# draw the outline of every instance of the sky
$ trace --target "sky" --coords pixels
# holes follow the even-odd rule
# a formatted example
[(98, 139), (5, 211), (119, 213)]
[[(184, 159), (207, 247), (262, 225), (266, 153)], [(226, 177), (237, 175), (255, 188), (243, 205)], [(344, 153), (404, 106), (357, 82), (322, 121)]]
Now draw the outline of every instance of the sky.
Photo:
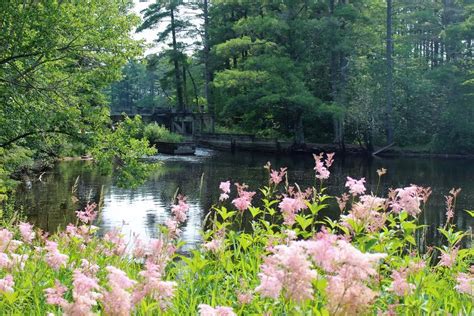
[[(157, 25), (157, 27), (153, 29), (146, 29), (139, 33), (132, 33), (133, 38), (142, 40), (141, 39), (145, 40), (150, 47), (145, 51), (145, 55), (154, 53), (158, 53), (169, 46), (165, 43), (159, 43), (153, 42), (159, 32), (164, 29), (169, 19)], [(141, 11), (147, 8), (151, 4), (155, 2), (155, 0), (133, 0), (134, 4), (132, 11), (136, 13), (137, 15), (142, 16)], [(196, 17), (197, 11), (188, 10), (180, 13), (186, 16), (193, 24), (197, 26), (200, 24), (200, 20)], [(192, 44), (196, 39), (189, 37), (185, 37), (181, 40), (188, 44)], [(191, 47), (188, 51), (189, 52), (193, 51)]]

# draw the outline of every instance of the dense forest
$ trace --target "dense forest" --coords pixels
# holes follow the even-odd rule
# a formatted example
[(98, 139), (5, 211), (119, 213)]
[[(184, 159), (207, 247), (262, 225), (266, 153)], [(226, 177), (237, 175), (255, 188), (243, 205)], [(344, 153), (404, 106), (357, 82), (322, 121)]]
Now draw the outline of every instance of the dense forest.
[[(160, 53), (132, 60), (123, 69), (123, 79), (110, 88), (112, 110), (138, 109), (173, 106), (191, 111), (205, 111), (215, 116), (215, 130), (293, 139), (298, 143), (307, 141), (323, 143), (359, 144), (370, 150), (376, 145), (391, 144), (426, 151), (466, 153), (474, 151), (473, 72), (474, 3), (470, 0), (282, 0), (276, 1), (206, 0), (200, 1), (153, 1), (143, 13), (144, 19), (137, 31), (149, 28), (156, 29), (156, 42), (165, 47)], [(185, 21), (182, 12), (193, 12), (194, 16)]]

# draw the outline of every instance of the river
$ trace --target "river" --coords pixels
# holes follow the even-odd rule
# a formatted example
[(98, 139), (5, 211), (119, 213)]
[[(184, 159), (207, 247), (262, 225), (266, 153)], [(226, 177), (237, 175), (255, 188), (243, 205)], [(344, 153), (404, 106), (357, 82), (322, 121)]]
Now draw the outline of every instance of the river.
[[(97, 224), (103, 232), (120, 226), (127, 237), (136, 232), (145, 238), (156, 237), (159, 233), (158, 224), (162, 224), (169, 217), (172, 199), (177, 189), (187, 196), (190, 207), (188, 221), (184, 224), (182, 237), (186, 244), (186, 248), (193, 247), (200, 242), (203, 218), (219, 195), (218, 186), (221, 181), (228, 180), (248, 184), (252, 190), (257, 190), (257, 186), (267, 182), (268, 174), (263, 166), (269, 160), (274, 168), (288, 167), (290, 183), (297, 182), (302, 188), (314, 184), (314, 161), (311, 155), (280, 155), (245, 152), (228, 153), (199, 148), (195, 156), (175, 156), (159, 155), (154, 158), (163, 164), (152, 174), (147, 182), (134, 190), (116, 187), (112, 176), (101, 176), (89, 161), (71, 161), (58, 163), (54, 169), (44, 175), (41, 181), (19, 185), (16, 197), (17, 206), (36, 225), (48, 231), (54, 231), (70, 222), (75, 222), (75, 211), (89, 202), (103, 202)], [(371, 190), (375, 190), (378, 178), (376, 170), (383, 167), (389, 170), (382, 179), (379, 191), (387, 192), (388, 188), (403, 187), (413, 183), (424, 186), (431, 186), (433, 190), (427, 209), (420, 216), (420, 220), (429, 226), (428, 232), (429, 240), (434, 241), (440, 237), (435, 228), (445, 223), (445, 212), (444, 197), (452, 187), (462, 188), (456, 207), (455, 222), (460, 229), (472, 228), (474, 221), (463, 209), (474, 209), (474, 161), (458, 159), (398, 158), (388, 159), (376, 158), (368, 160), (360, 157), (336, 157), (335, 163), (331, 169), (331, 178), (327, 181), (328, 194), (342, 194), (347, 175), (356, 178), (365, 177)]]

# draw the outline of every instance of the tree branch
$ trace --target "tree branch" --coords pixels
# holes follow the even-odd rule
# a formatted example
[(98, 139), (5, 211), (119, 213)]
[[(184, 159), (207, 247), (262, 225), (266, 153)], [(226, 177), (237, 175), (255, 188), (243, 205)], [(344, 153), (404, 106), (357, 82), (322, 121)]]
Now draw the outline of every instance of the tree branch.
[(41, 130), (37, 131), (30, 131), (15, 137), (1, 144), (0, 143), (0, 148), (4, 148), (21, 139), (23, 139), (30, 136), (45, 133), (56, 134), (60, 134), (67, 135), (73, 137), (78, 136), (75, 134), (73, 134), (66, 131), (56, 130)]

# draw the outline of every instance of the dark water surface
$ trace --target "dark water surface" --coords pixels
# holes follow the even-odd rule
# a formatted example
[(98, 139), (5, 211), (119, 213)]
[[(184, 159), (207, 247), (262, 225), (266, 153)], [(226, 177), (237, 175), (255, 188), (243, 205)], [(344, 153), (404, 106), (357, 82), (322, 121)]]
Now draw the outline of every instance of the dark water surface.
[[(189, 247), (201, 241), (200, 232), (204, 216), (219, 196), (218, 187), (220, 181), (243, 182), (249, 184), (252, 190), (267, 182), (267, 174), (262, 166), (269, 160), (274, 168), (289, 167), (289, 182), (297, 182), (302, 188), (314, 184), (314, 162), (311, 155), (299, 155), (295, 156), (242, 152), (232, 154), (204, 149), (198, 149), (196, 156), (190, 157), (159, 155), (155, 158), (163, 163), (146, 183), (134, 190), (120, 188), (115, 185), (111, 176), (101, 176), (88, 161), (74, 161), (58, 163), (54, 169), (43, 176), (43, 181), (20, 186), (16, 198), (18, 204), (33, 223), (42, 228), (51, 231), (70, 222), (75, 222), (75, 212), (89, 201), (98, 202), (102, 199), (103, 204), (97, 225), (104, 231), (123, 226), (123, 230), (128, 236), (132, 232), (138, 233), (145, 238), (158, 236), (158, 224), (162, 224), (170, 215), (171, 200), (177, 189), (188, 197), (190, 208), (188, 219), (183, 230), (183, 238)], [(407, 158), (386, 159), (378, 158), (370, 160), (358, 157), (336, 157), (336, 161), (331, 170), (331, 177), (327, 183), (329, 195), (343, 193), (346, 176), (357, 178), (364, 177), (374, 191), (378, 178), (376, 170), (383, 167), (388, 169), (388, 173), (383, 177), (379, 191), (385, 193), (389, 187), (401, 187), (413, 184), (432, 187), (433, 193), (426, 211), (420, 215), (421, 221), (430, 225), (429, 239), (434, 240), (440, 238), (435, 228), (445, 222), (445, 212), (444, 197), (452, 187), (462, 187), (456, 209), (455, 222), (460, 229), (472, 228), (474, 221), (464, 210), (474, 208), (474, 160), (447, 159)]]

